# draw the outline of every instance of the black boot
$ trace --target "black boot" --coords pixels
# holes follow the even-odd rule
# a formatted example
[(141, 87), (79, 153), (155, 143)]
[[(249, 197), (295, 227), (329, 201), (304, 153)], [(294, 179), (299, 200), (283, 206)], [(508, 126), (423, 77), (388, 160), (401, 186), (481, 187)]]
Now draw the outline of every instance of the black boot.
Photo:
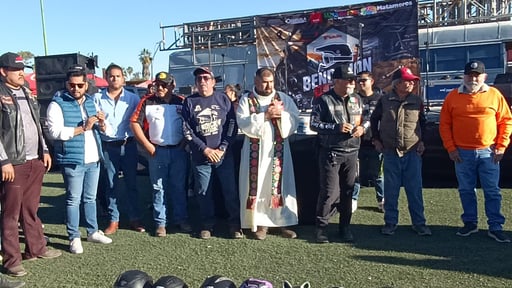
[(352, 234), (348, 225), (346, 226), (341, 226), (340, 224), (339, 229), (339, 234), (342, 242), (350, 243), (354, 242), (353, 234)]
[(316, 242), (319, 243), (329, 243), (328, 235), (327, 230), (327, 228), (318, 227), (316, 230)]

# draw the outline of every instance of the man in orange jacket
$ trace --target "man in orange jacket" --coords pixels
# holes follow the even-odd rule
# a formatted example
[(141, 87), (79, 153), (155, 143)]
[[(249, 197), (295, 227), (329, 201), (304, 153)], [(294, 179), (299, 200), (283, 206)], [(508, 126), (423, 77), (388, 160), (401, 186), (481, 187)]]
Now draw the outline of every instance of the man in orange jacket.
[(470, 61), (465, 65), (464, 74), (464, 81), (460, 87), (451, 91), (447, 96), (443, 104), (440, 116), (440, 134), (445, 148), (448, 152), (450, 158), (455, 164), (455, 170), (459, 186), (458, 188), (463, 210), (462, 219), (464, 226), (458, 230), (457, 235), (462, 236), (468, 236), (478, 231), (478, 220), (476, 190), (477, 177), (479, 178), (485, 196), (485, 210), (489, 227), (488, 236), (499, 242), (512, 242), (501, 230), (506, 218), (501, 214), (501, 195), (499, 186), (500, 168), (499, 164), (509, 143), (512, 130), (512, 116), (506, 100), (498, 90), (485, 84), (487, 77), (484, 64), (480, 61)]

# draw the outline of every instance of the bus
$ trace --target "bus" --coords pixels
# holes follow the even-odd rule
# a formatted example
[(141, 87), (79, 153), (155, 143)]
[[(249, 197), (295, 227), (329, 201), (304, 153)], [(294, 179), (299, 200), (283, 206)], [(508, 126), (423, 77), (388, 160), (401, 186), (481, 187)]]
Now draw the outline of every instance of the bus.
[(449, 90), (460, 85), (463, 77), (464, 64), (472, 60), (479, 60), (485, 63), (488, 76), (487, 83), (493, 84), (496, 75), (512, 71), (512, 21), (496, 21), (494, 22), (448, 26), (425, 27), (418, 30), (421, 65), (421, 77), (423, 81), (423, 92), (426, 104), (435, 105), (441, 103)]

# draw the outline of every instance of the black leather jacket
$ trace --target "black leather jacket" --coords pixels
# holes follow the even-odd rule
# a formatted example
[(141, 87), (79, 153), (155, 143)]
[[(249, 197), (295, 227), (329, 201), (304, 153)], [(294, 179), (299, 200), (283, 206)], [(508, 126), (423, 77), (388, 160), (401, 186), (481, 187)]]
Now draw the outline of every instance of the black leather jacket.
[(339, 128), (345, 123), (350, 123), (356, 126), (361, 125), (361, 118), (363, 105), (359, 95), (354, 93), (344, 97), (337, 95), (333, 89), (313, 100), (313, 109), (311, 113), (310, 125), (310, 129), (318, 133), (318, 144), (323, 148), (327, 148), (334, 151), (345, 152), (353, 152), (358, 150), (360, 146), (360, 138), (352, 137), (351, 133), (342, 133)]
[[(10, 164), (17, 165), (25, 163), (26, 161), (25, 141), (23, 124), (18, 104), (15, 99), (11, 90), (2, 82), (0, 82), (0, 157), (0, 165)], [(44, 153), (49, 153), (44, 139), (40, 122), (40, 106), (36, 99), (26, 87), (22, 87), (26, 97), (28, 105), (31, 111), (32, 117), (36, 124), (39, 137), (39, 149), (38, 153), (41, 160)]]

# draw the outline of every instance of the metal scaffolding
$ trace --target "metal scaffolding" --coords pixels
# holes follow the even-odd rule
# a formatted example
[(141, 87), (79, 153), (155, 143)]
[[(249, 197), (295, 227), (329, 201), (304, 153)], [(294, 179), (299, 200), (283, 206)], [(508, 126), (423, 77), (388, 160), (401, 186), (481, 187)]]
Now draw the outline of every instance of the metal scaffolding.
[(419, 0), (418, 7), (418, 11), (419, 15), (418, 20), (419, 28), (444, 26), (490, 22), (499, 21), (510, 21), (512, 14), (512, 0)]

